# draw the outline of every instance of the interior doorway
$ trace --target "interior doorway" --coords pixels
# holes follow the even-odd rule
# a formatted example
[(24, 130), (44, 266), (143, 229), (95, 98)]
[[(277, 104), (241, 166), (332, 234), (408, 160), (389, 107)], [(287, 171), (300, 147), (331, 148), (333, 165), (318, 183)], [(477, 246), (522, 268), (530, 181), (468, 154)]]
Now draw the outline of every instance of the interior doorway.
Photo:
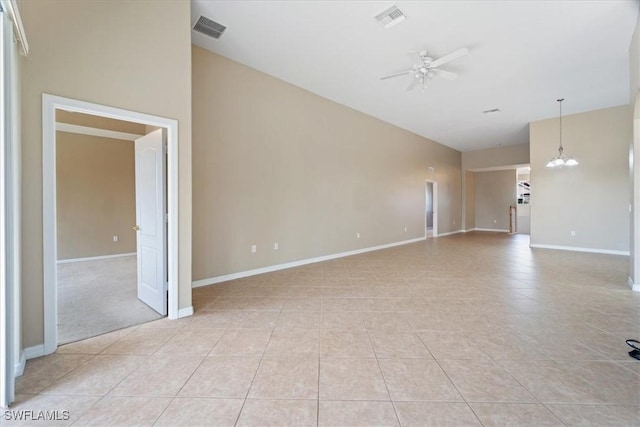
[[(143, 204), (155, 207), (147, 211), (145, 223), (141, 228), (137, 210), (135, 221), (131, 228), (150, 230), (149, 224), (154, 224), (154, 233), (161, 231), (163, 236), (160, 262), (155, 253), (145, 256), (139, 245), (136, 245), (138, 286), (140, 288), (140, 273), (145, 277), (156, 276), (161, 289), (158, 293), (164, 300), (164, 313), (173, 319), (178, 317), (177, 239), (178, 235), (177, 214), (177, 121), (160, 117), (44, 94), (43, 100), (43, 232), (44, 308), (45, 332), (43, 354), (53, 353), (59, 344), (58, 335), (58, 295), (60, 291), (58, 281), (58, 257), (56, 215), (56, 194), (57, 188), (56, 159), (56, 111), (62, 111), (100, 117), (105, 119), (126, 121), (143, 125), (147, 131), (159, 129), (162, 136), (160, 145), (151, 147), (150, 155), (141, 157), (142, 168), (153, 172), (153, 177), (161, 177), (166, 186), (159, 193), (157, 184), (153, 189), (154, 195), (162, 194), (161, 197), (150, 196), (143, 199)], [(156, 210), (159, 202), (164, 207)], [(141, 259), (150, 260), (141, 265)], [(149, 159), (154, 159), (152, 165)]]
[[(156, 145), (163, 145), (161, 129), (152, 132), (143, 124), (56, 109), (56, 216), (58, 345), (74, 342), (112, 331), (158, 319), (166, 314), (166, 293), (161, 289), (164, 298), (137, 294), (147, 292), (148, 286), (139, 287), (141, 257), (138, 242), (149, 234), (136, 231), (138, 219), (158, 216), (162, 222), (159, 226), (145, 224), (144, 229), (163, 228), (166, 209), (166, 194), (164, 190), (164, 172), (159, 174), (160, 182), (157, 189), (153, 179), (140, 178), (148, 164), (153, 168), (163, 169), (162, 147), (157, 147), (161, 157), (156, 160), (152, 149), (150, 162), (140, 162), (139, 145), (158, 138)], [(154, 264), (165, 268), (166, 241), (162, 232), (159, 243), (160, 259), (150, 261)], [(156, 203), (147, 203), (156, 193), (162, 196)], [(150, 181), (152, 188), (146, 189), (143, 184)], [(141, 212), (145, 208), (153, 211), (145, 213)], [(156, 280), (153, 274), (149, 282)], [(167, 279), (162, 279), (162, 287)], [(162, 267), (160, 274), (165, 275)]]
[(438, 206), (437, 193), (437, 182), (427, 180), (425, 183), (425, 238), (432, 238), (437, 236), (437, 217)]
[(525, 165), (517, 168), (516, 172), (517, 176), (517, 204), (516, 208), (517, 210), (516, 223), (517, 227), (515, 231), (516, 233), (530, 235), (530, 202), (531, 190), (530, 165)]

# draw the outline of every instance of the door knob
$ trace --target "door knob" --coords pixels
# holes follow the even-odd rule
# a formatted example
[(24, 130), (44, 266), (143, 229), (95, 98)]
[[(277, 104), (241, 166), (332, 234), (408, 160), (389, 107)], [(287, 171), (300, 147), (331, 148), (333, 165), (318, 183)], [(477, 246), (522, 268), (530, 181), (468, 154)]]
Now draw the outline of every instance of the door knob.
[(140, 229), (141, 228), (137, 225), (136, 225), (131, 228), (135, 231), (139, 231)]

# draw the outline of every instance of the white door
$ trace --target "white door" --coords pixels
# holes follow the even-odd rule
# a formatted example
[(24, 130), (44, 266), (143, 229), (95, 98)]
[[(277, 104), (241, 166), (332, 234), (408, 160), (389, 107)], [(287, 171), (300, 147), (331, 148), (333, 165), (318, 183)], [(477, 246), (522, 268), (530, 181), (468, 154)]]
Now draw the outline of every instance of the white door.
[(167, 315), (166, 231), (165, 222), (166, 203), (165, 198), (165, 150), (166, 132), (163, 128), (135, 140), (136, 223), (137, 237), (137, 293), (140, 300), (162, 315)]

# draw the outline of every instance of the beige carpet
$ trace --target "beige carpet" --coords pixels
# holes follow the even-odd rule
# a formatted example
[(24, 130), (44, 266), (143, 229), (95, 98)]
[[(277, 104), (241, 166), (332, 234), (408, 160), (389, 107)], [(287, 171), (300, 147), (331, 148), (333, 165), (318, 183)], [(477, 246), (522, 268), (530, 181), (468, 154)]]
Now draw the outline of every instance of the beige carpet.
[(136, 256), (125, 257), (102, 260), (58, 264), (58, 341), (59, 345), (84, 339), (127, 327), (158, 319), (162, 316), (137, 299), (136, 280)]

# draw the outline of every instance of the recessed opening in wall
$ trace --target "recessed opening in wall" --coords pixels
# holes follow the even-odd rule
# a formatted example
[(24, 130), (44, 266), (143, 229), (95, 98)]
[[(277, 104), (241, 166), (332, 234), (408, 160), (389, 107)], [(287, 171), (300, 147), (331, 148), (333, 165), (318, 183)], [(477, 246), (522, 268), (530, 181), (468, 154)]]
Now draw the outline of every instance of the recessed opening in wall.
[(519, 234), (530, 234), (530, 201), (532, 186), (531, 187), (530, 171), (530, 167), (528, 166), (517, 168), (517, 202), (516, 211), (517, 215), (516, 220), (516, 232)]
[(517, 201), (519, 205), (529, 204), (530, 200), (531, 191), (530, 178), (530, 167), (525, 167), (523, 168), (517, 168)]
[(427, 180), (425, 183), (425, 238), (431, 238), (437, 236), (438, 230), (438, 218), (437, 214), (438, 202), (437, 182)]
[(53, 352), (59, 344), (73, 341), (167, 315), (171, 318), (177, 318), (177, 160), (177, 122), (174, 120), (43, 94), (43, 183), (45, 327), (45, 354)]
[[(166, 298), (157, 298), (166, 295), (164, 288), (166, 259), (160, 262), (162, 279), (155, 299), (142, 287), (149, 279), (140, 280), (142, 259), (138, 237), (145, 229), (136, 230), (137, 226), (148, 214), (143, 213), (148, 204), (142, 202), (157, 193), (163, 197), (150, 207), (159, 211), (160, 231), (164, 234), (163, 217), (166, 195), (163, 174), (164, 130), (153, 131), (143, 124), (56, 109), (56, 228), (58, 308), (58, 345), (65, 344), (160, 318), (166, 313)], [(156, 155), (156, 148), (158, 156), (156, 168), (161, 175), (159, 180), (145, 179), (144, 160), (140, 156)], [(159, 254), (164, 258), (166, 240), (161, 234), (158, 248)], [(162, 188), (155, 189), (157, 182)]]

